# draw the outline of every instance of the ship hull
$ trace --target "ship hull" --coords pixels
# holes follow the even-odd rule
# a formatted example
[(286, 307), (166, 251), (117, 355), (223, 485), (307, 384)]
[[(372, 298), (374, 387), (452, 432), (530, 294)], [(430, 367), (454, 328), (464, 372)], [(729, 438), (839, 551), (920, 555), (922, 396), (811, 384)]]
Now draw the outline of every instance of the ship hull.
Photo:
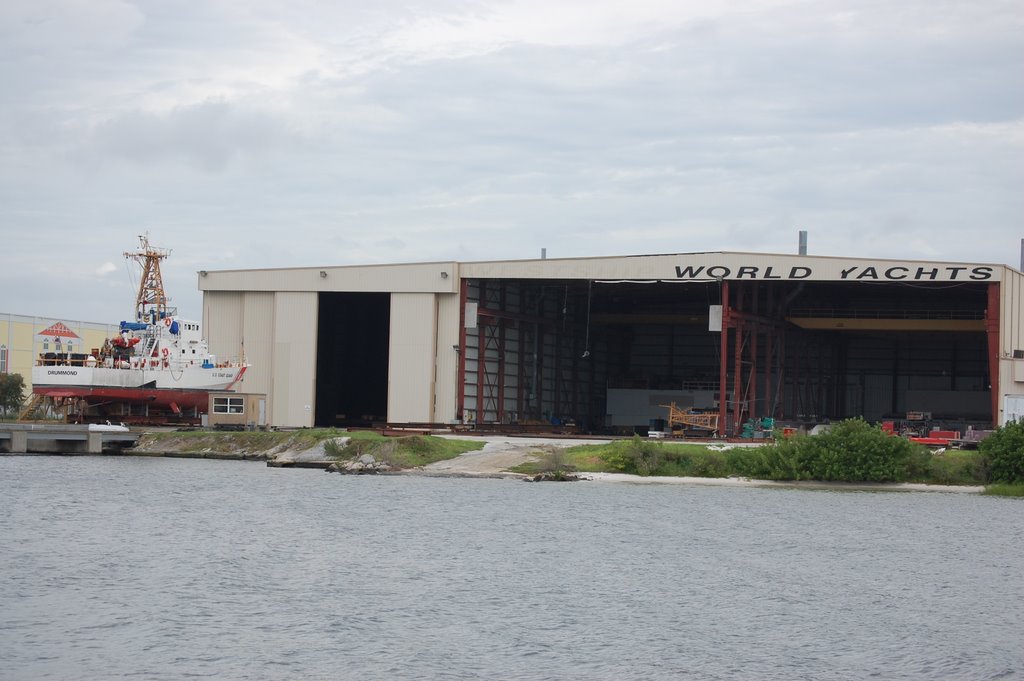
[(156, 409), (185, 410), (194, 409), (206, 413), (209, 393), (231, 391), (241, 379), (246, 367), (233, 367), (205, 369), (190, 366), (180, 371), (164, 370), (131, 370), (94, 367), (45, 366), (33, 368), (33, 393), (52, 398), (69, 398), (83, 400), (92, 406), (114, 402), (144, 404)]

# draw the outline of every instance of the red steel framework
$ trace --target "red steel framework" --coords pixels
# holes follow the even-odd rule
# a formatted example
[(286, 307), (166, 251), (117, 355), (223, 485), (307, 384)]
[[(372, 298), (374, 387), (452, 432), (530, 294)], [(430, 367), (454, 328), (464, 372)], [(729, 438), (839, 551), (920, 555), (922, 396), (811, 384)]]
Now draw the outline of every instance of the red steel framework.
[(1000, 321), (1000, 283), (989, 283), (987, 293), (986, 328), (989, 356), (989, 374), (992, 405), (993, 427), (998, 426), (1000, 387), (999, 375), (1000, 361), (1000, 339), (999, 335)]
[[(793, 410), (804, 413), (835, 410), (845, 402), (842, 387), (829, 380), (829, 374), (840, 369), (843, 354), (824, 342), (819, 334), (798, 333), (794, 341), (802, 366), (788, 373), (784, 361), (788, 341), (782, 294), (750, 282), (743, 283), (720, 281), (722, 320), (719, 343), (718, 401), (718, 436), (737, 436), (745, 418), (762, 416), (781, 417), (786, 410), (782, 404), (783, 387), (788, 380), (792, 386)], [(543, 402), (545, 336), (556, 328), (554, 319), (507, 310), (507, 282), (480, 280), (477, 304), (477, 419), (491, 412), (499, 423), (506, 419), (507, 329), (516, 327), (518, 343), (516, 411), (519, 418), (540, 416), (524, 413), (525, 405), (538, 412)], [(553, 334), (552, 401), (555, 411), (561, 411), (563, 400), (574, 415), (578, 410), (579, 354), (575, 335), (567, 348), (564, 334)], [(998, 421), (1000, 344), (1000, 283), (989, 283), (985, 316), (993, 421)], [(469, 297), (469, 280), (461, 281), (458, 408), (460, 417), (465, 413), (466, 401), (467, 322), (465, 314)], [(562, 385), (563, 350), (568, 350), (572, 359), (570, 372), (571, 390)], [(535, 384), (527, 385), (527, 348), (533, 349)], [(528, 389), (537, 397), (526, 395)]]

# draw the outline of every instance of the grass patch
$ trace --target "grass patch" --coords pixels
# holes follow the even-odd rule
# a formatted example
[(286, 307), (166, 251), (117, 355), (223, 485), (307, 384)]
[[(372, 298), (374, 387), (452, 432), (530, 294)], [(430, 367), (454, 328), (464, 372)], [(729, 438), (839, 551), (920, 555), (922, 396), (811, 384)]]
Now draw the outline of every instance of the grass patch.
[(984, 456), (976, 450), (948, 450), (942, 453), (931, 455), (915, 473), (909, 481), (941, 485), (982, 485), (986, 480), (986, 468)]
[[(622, 440), (600, 445), (580, 445), (564, 450), (564, 462), (567, 469), (584, 472), (617, 472), (643, 475), (693, 477), (727, 477), (734, 474), (728, 464), (726, 452), (710, 449), (703, 445), (680, 443), (668, 443), (635, 437), (629, 440)], [(526, 473), (541, 472), (535, 464), (526, 464), (513, 470)], [(528, 466), (535, 466), (531, 469), (519, 470)]]
[(203, 430), (147, 432), (140, 437), (135, 449), (140, 451), (161, 452), (172, 452), (190, 454), (207, 452), (248, 454), (252, 455), (273, 454), (284, 451), (309, 449), (324, 441), (344, 435), (344, 431), (332, 428), (306, 429), (292, 431), (267, 431), (223, 432)]
[(435, 462), (454, 458), (466, 452), (482, 449), (486, 443), (479, 441), (456, 440), (425, 435), (415, 435), (403, 437), (385, 437), (376, 433), (361, 431), (346, 434), (351, 438), (343, 446), (331, 441), (325, 444), (325, 451), (330, 457), (340, 461), (356, 459), (364, 455), (372, 456), (376, 461), (385, 462), (395, 468), (403, 469), (421, 467)]
[(1019, 483), (1017, 484), (999, 483), (1001, 484), (993, 484), (986, 487), (983, 494), (987, 495), (1009, 497), (1024, 497), (1024, 484)]
[[(465, 452), (481, 449), (485, 442), (457, 440), (419, 435), (398, 438), (386, 437), (371, 431), (349, 432), (334, 428), (314, 428), (291, 431), (220, 432), (214, 431), (175, 431), (146, 433), (141, 436), (135, 449), (144, 452), (195, 454), (208, 453), (249, 455), (257, 458), (273, 456), (282, 452), (308, 450), (322, 443), (327, 457), (339, 460), (353, 460), (367, 453), (379, 461), (385, 461), (395, 468), (412, 468), (455, 457)], [(337, 445), (336, 440), (343, 437), (350, 438), (345, 445)]]

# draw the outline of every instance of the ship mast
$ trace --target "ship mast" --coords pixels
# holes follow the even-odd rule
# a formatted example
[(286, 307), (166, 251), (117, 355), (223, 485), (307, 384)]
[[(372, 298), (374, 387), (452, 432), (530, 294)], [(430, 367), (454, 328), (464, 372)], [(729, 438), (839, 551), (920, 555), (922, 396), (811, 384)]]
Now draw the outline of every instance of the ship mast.
[(170, 254), (170, 250), (151, 247), (148, 240), (148, 235), (140, 235), (140, 250), (133, 252), (125, 252), (124, 256), (139, 263), (143, 267), (136, 302), (136, 322), (144, 322), (149, 314), (155, 311), (157, 320), (163, 319), (167, 314), (167, 298), (163, 286), (160, 262)]

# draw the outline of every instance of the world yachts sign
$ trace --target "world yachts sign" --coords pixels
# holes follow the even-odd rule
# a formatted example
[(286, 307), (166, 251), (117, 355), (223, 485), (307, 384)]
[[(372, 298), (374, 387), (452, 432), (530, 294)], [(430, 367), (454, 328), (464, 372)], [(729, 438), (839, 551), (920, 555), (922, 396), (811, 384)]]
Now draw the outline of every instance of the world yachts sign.
[(850, 265), (824, 268), (827, 272), (816, 273), (812, 266), (800, 265), (790, 266), (768, 265), (697, 265), (675, 266), (675, 277), (680, 280), (703, 280), (718, 279), (741, 280), (776, 280), (885, 281), (986, 281), (994, 279), (994, 267), (981, 265), (900, 265), (887, 263), (883, 265)]

